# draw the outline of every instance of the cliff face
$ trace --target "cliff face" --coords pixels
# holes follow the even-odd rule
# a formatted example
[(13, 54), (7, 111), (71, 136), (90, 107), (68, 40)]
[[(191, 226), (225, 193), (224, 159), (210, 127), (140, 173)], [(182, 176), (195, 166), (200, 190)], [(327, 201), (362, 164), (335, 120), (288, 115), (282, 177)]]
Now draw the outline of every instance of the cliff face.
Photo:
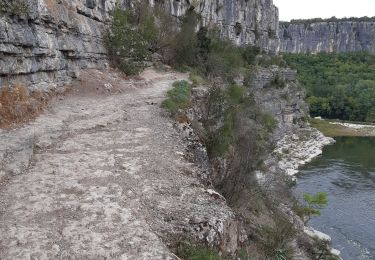
[(102, 39), (102, 32), (104, 28), (104, 23), (108, 18), (108, 11), (113, 8), (115, 0), (103, 1), (62, 0), (58, 1), (36, 0), (27, 1), (29, 9), (27, 17), (10, 14), (5, 14), (0, 20), (0, 79), (3, 85), (7, 85), (8, 81), (21, 83), (33, 89), (49, 90), (69, 83), (81, 68), (100, 68), (105, 67), (106, 53)]
[[(106, 24), (109, 20), (109, 12), (114, 8), (116, 0), (62, 0), (58, 1), (44, 0), (26, 0), (29, 10), (28, 17), (6, 13), (0, 19), (0, 87), (16, 83), (20, 83), (27, 86), (31, 89), (48, 90), (54, 89), (70, 83), (72, 78), (76, 77), (80, 69), (91, 68), (102, 68), (107, 66), (106, 57), (106, 51), (103, 44), (103, 32)], [(263, 46), (269, 46), (269, 37), (276, 37), (278, 25), (278, 11), (271, 0), (220, 0), (216, 1), (210, 0), (193, 1), (183, 0), (169, 0), (164, 3), (171, 15), (181, 16), (194, 4), (195, 10), (201, 14), (203, 25), (216, 25), (221, 31), (223, 36), (229, 38), (238, 44), (253, 43), (258, 43)], [(124, 6), (131, 5), (131, 1), (123, 0)], [(151, 5), (155, 2), (150, 0)]]
[[(278, 16), (278, 10), (271, 0), (215, 0), (202, 0), (200, 1), (196, 1), (195, 10), (202, 15), (202, 24), (205, 26), (217, 26), (220, 30), (222, 36), (232, 40), (239, 45), (244, 44), (257, 44), (267, 46), (270, 38), (276, 38), (279, 25)], [(190, 6), (190, 0), (178, 1), (170, 0), (169, 5), (170, 12), (174, 15), (179, 16), (183, 14)]]
[(375, 22), (357, 21), (340, 21), (336, 22), (295, 23), (281, 24), (278, 36), (280, 40), (277, 49), (280, 52), (293, 53), (307, 53), (330, 52), (345, 52), (366, 51), (375, 53)]

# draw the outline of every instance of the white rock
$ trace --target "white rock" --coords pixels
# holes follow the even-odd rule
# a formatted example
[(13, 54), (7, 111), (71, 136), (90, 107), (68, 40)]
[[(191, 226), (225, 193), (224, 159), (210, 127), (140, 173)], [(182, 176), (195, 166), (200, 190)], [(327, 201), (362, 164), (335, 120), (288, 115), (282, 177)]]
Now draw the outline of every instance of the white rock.
[(328, 235), (322, 232), (316, 230), (311, 227), (304, 227), (304, 233), (305, 233), (309, 236), (313, 238), (317, 238), (324, 241), (331, 242), (331, 237)]

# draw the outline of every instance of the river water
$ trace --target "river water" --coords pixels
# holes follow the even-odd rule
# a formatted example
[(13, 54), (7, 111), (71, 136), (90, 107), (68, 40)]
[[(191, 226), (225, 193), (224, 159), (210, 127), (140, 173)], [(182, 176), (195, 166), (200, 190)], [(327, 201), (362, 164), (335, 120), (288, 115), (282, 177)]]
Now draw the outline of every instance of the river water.
[(321, 216), (315, 217), (308, 223), (313, 227), (325, 233), (332, 237), (332, 246), (341, 251), (344, 260), (375, 260), (375, 138), (353, 137), (341, 137), (336, 139), (336, 143), (325, 148), (322, 155), (309, 164), (302, 168), (298, 176), (298, 181), (294, 191), (297, 197), (301, 198), (303, 192), (315, 193), (322, 191), (328, 194), (329, 202), (327, 206), (322, 212)]

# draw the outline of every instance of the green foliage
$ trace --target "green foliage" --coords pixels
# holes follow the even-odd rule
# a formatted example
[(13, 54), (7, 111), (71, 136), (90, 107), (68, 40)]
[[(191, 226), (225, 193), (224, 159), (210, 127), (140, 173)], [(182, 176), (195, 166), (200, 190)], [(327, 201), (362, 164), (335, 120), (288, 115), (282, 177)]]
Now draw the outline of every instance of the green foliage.
[(237, 255), (237, 259), (240, 260), (251, 260), (250, 256), (248, 254), (245, 250), (239, 250), (238, 254)]
[(271, 87), (281, 89), (285, 87), (286, 85), (286, 83), (284, 79), (279, 76), (281, 75), (277, 74), (275, 75), (274, 75), (272, 79), (268, 84), (266, 87)]
[(150, 53), (146, 39), (152, 36), (151, 35), (148, 28), (144, 28), (150, 23), (149, 18), (145, 18), (145, 22), (142, 26), (138, 26), (138, 22), (136, 20), (136, 10), (134, 9), (123, 10), (119, 8), (115, 8), (113, 12), (113, 18), (110, 29), (106, 38), (106, 44), (112, 65), (117, 67), (126, 74), (130, 75), (137, 74), (143, 67), (143, 61), (149, 58)]
[(180, 68), (190, 67), (195, 69), (201, 74), (206, 77), (220, 77), (231, 82), (237, 76), (240, 70), (246, 63), (243, 56), (243, 50), (239, 47), (235, 46), (231, 41), (220, 38), (218, 30), (213, 29), (209, 30), (202, 26), (196, 34), (195, 31), (200, 17), (191, 9), (181, 20), (181, 29), (176, 37), (176, 49), (175, 47), (176, 57), (173, 62), (175, 67)]
[(279, 215), (281, 216), (277, 216), (275, 220), (276, 222), (274, 226), (263, 226), (260, 230), (261, 244), (264, 254), (266, 255), (266, 259), (279, 260), (283, 260), (292, 259), (293, 251), (289, 244), (293, 238), (296, 232), (293, 226), (293, 224), (288, 221), (286, 217)]
[(366, 17), (368, 16), (362, 17), (351, 17), (337, 18), (333, 16), (333, 17), (325, 19), (320, 18), (306, 19), (293, 19), (289, 22), (280, 22), (280, 25), (286, 27), (287, 27), (291, 24), (302, 24), (309, 25), (313, 23), (326, 22), (373, 22), (375, 21), (375, 17)]
[(260, 48), (256, 46), (247, 45), (242, 48), (242, 55), (247, 64), (254, 65), (255, 65), (256, 61), (256, 58), (261, 52)]
[(210, 45), (209, 52), (208, 52), (204, 70), (205, 75), (213, 77), (220, 77), (226, 80), (231, 81), (237, 76), (239, 75), (240, 68), (244, 67), (244, 61), (242, 56), (241, 49), (236, 46), (231, 42), (220, 38), (217, 32), (213, 31), (209, 36), (211, 40)]
[(192, 83), (193, 86), (198, 86), (202, 85), (205, 81), (201, 76), (195, 73), (191, 72), (189, 75), (189, 79)]
[(3, 13), (6, 13), (12, 15), (23, 16), (27, 16), (29, 13), (30, 12), (29, 7), (25, 1), (23, 0), (2, 0), (0, 3), (0, 15), (1, 17)]
[(180, 67), (189, 66), (194, 67), (196, 63), (196, 58), (198, 54), (198, 40), (196, 32), (195, 34), (195, 29), (198, 23), (199, 16), (191, 9), (181, 18), (181, 23), (180, 30), (175, 39), (175, 53), (176, 53), (174, 61), (173, 61), (175, 66)]
[(170, 59), (171, 54), (175, 41), (174, 37), (176, 28), (173, 25), (173, 18), (168, 14), (158, 5), (150, 7), (146, 1), (138, 1), (134, 3), (133, 7), (126, 10), (116, 7), (112, 14), (112, 20), (108, 31), (105, 38), (105, 42), (112, 65), (119, 68), (126, 74), (131, 75), (139, 73), (144, 67), (146, 61), (150, 60), (151, 54), (156, 52), (160, 52), (166, 60)]
[(314, 195), (308, 193), (304, 193), (303, 197), (306, 204), (305, 206), (301, 207), (298, 208), (297, 212), (300, 216), (304, 218), (306, 223), (314, 216), (318, 216), (321, 214), (321, 210), (328, 204), (328, 198), (326, 193), (322, 192), (319, 192)]
[(310, 105), (310, 112), (312, 116), (321, 116), (325, 118), (336, 119), (359, 121), (373, 121), (372, 112), (375, 107), (375, 55), (371, 55), (366, 53), (350, 53), (330, 54), (322, 53), (315, 55), (289, 54), (284, 55), (284, 59), (293, 67), (297, 69), (299, 81), (306, 87), (309, 95), (308, 101)]
[(179, 109), (184, 109), (188, 107), (190, 103), (191, 95), (191, 85), (186, 81), (178, 81), (173, 83), (173, 89), (167, 92), (168, 99), (166, 100), (162, 103), (162, 107), (166, 108), (167, 109), (173, 114), (177, 113)]
[(220, 256), (218, 252), (216, 250), (206, 247), (197, 245), (197, 244), (190, 243), (184, 242), (186, 243), (181, 243), (177, 249), (177, 255), (181, 258), (185, 260), (224, 260), (224, 258)]
[[(243, 161), (242, 168), (245, 171), (253, 171), (261, 162), (262, 156), (269, 144), (269, 134), (274, 130), (277, 125), (277, 121), (270, 115), (261, 111), (252, 97), (247, 93), (247, 89), (243, 86), (233, 84), (224, 89), (218, 88), (211, 89), (208, 100), (208, 120), (205, 124), (210, 125), (210, 120), (216, 121), (222, 121), (221, 127), (209, 132), (209, 139), (206, 145), (208, 150), (208, 154), (212, 157), (225, 155), (229, 150), (233, 146), (238, 154), (237, 159)], [(250, 159), (248, 154), (252, 154)]]
[(275, 65), (281, 67), (287, 67), (287, 65), (283, 57), (276, 55), (271, 56), (267, 55), (262, 55), (258, 57), (257, 58), (256, 64), (262, 67), (266, 67), (267, 68), (273, 65)]

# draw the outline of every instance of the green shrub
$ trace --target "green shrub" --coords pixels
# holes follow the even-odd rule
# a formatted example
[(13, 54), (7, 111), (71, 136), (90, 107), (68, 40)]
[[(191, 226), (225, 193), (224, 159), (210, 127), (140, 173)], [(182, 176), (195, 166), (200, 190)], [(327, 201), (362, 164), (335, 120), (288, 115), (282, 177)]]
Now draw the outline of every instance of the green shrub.
[(190, 104), (191, 100), (191, 85), (186, 81), (178, 81), (173, 83), (173, 89), (167, 92), (168, 99), (163, 102), (161, 106), (165, 108), (173, 114), (177, 113), (179, 109), (183, 109), (187, 108)]
[(151, 55), (148, 44), (146, 40), (146, 35), (143, 35), (141, 30), (134, 22), (136, 13), (134, 9), (124, 10), (117, 7), (113, 12), (113, 19), (108, 33), (106, 39), (106, 44), (111, 62), (116, 67), (123, 71), (125, 74), (130, 75), (136, 74), (143, 69), (143, 62)]
[[(262, 112), (252, 97), (248, 94), (247, 89), (243, 86), (233, 84), (224, 89), (218, 88), (213, 88), (210, 92), (208, 99), (208, 120), (205, 125), (212, 124), (210, 120), (217, 122), (223, 122), (219, 128), (209, 132), (209, 139), (206, 145), (209, 156), (213, 157), (225, 155), (229, 150), (232, 146), (238, 154), (238, 159), (246, 163), (248, 167), (245, 171), (252, 171), (261, 164), (262, 160), (261, 158), (269, 144), (269, 135), (277, 125), (277, 121), (270, 115)], [(252, 154), (250, 159), (248, 154)]]
[(291, 247), (290, 248), (290, 243), (293, 239), (295, 235), (296, 231), (294, 228), (293, 224), (288, 221), (286, 217), (279, 215), (275, 217), (275, 222), (276, 222), (274, 226), (263, 226), (259, 231), (260, 243), (262, 247), (263, 251), (266, 256), (266, 259), (281, 260), (285, 260), (292, 259), (293, 255), (293, 251)]
[(314, 216), (318, 216), (321, 214), (321, 210), (328, 204), (328, 201), (327, 194), (323, 192), (319, 192), (314, 195), (305, 192), (303, 196), (305, 204), (306, 205), (300, 206), (297, 204), (294, 205), (294, 210), (305, 222), (306, 223)]
[(281, 75), (277, 74), (273, 76), (272, 80), (268, 83), (266, 87), (271, 87), (280, 89), (285, 87), (286, 85), (286, 83), (284, 79), (279, 76)]
[(175, 67), (179, 67), (190, 66), (195, 67), (197, 64), (198, 49), (198, 45), (197, 34), (195, 33), (196, 25), (197, 27), (199, 17), (193, 10), (189, 10), (181, 19), (181, 23), (180, 30), (176, 36), (174, 45), (175, 53), (174, 61), (173, 62)]
[(257, 46), (247, 45), (242, 48), (242, 55), (244, 59), (247, 63), (248, 64), (253, 64), (253, 66), (256, 62), (256, 58), (261, 52), (260, 48)]
[(3, 13), (7, 13), (11, 15), (22, 16), (27, 16), (29, 13), (30, 12), (29, 7), (25, 1), (26, 0), (2, 0), (0, 3), (0, 16), (4, 15), (3, 14)]
[(216, 250), (206, 247), (202, 246), (192, 243), (184, 242), (186, 243), (181, 243), (177, 249), (177, 255), (181, 258), (185, 260), (223, 260), (226, 259), (219, 255), (219, 254)]
[(192, 71), (189, 75), (189, 79), (192, 83), (193, 86), (199, 86), (203, 84), (204, 84), (205, 80), (199, 75), (193, 72)]
[(139, 73), (145, 67), (145, 61), (149, 61), (152, 53), (158, 52), (163, 55), (162, 57), (164, 61), (169, 61), (174, 56), (175, 38), (177, 28), (174, 25), (173, 17), (165, 12), (158, 4), (153, 7), (148, 5), (147, 1), (138, 1), (134, 3), (133, 7), (126, 10), (116, 7), (112, 14), (113, 18), (105, 38), (105, 42), (112, 65), (119, 68), (126, 74), (131, 75)]

